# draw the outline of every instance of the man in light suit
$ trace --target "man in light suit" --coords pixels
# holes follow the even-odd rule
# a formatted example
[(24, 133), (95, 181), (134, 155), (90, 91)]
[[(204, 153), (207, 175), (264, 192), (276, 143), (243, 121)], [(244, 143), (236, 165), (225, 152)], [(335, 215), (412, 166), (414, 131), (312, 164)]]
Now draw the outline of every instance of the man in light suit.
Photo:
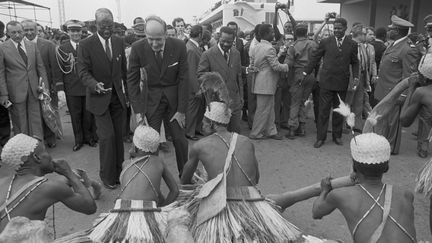
[(192, 27), (190, 34), (190, 38), (186, 44), (187, 54), (187, 59), (189, 67), (188, 71), (189, 89), (188, 107), (186, 113), (186, 138), (193, 140), (198, 140), (198, 137), (196, 137), (196, 132), (201, 133), (201, 129), (205, 108), (205, 101), (202, 95), (197, 95), (200, 85), (198, 81), (197, 75), (197, 71), (201, 55), (202, 55), (202, 50), (201, 46), (203, 30), (202, 26), (196, 25)]
[(261, 38), (261, 42), (256, 47), (253, 62), (253, 66), (259, 70), (256, 74), (252, 92), (257, 96), (257, 107), (255, 113), (251, 132), (249, 137), (252, 139), (258, 139), (269, 138), (281, 140), (282, 136), (278, 135), (277, 129), (275, 123), (275, 108), (274, 110), (275, 101), (274, 97), (281, 72), (288, 72), (289, 70), (288, 64), (281, 64), (278, 60), (275, 48), (272, 46), (271, 42), (274, 38), (275, 34), (273, 28), (270, 24), (262, 24), (259, 29), (259, 34)]
[[(139, 40), (132, 45), (131, 53), (129, 59), (129, 66), (127, 84), (130, 102), (134, 111), (137, 115), (137, 120), (146, 119), (151, 127), (159, 132), (161, 127), (162, 120), (169, 120), (168, 125), (172, 134), (179, 174), (181, 176), (184, 164), (188, 161), (188, 143), (185, 136), (185, 113), (187, 108), (188, 98), (188, 84), (187, 80), (188, 72), (188, 68), (186, 46), (183, 40), (175, 38), (167, 38), (166, 24), (160, 17), (154, 16), (150, 16), (146, 18), (146, 39)], [(147, 81), (144, 85), (142, 93), (140, 90), (140, 68), (144, 68), (147, 75)]]
[(241, 112), (243, 104), (243, 95), (242, 72), (241, 59), (240, 54), (236, 48), (232, 48), (235, 37), (234, 31), (228, 27), (225, 26), (220, 29), (220, 35), (219, 43), (203, 53), (201, 57), (197, 72), (199, 77), (206, 72), (218, 72), (222, 77), (226, 84), (231, 100), (230, 108), (232, 111), (232, 115), (227, 129), (231, 132), (240, 133), (240, 128)]
[(11, 102), (12, 104), (9, 109), (13, 126), (14, 134), (22, 133), (43, 139), (42, 124), (42, 119), (40, 105), (38, 98), (39, 94), (39, 79), (41, 78), (42, 82), (46, 82), (47, 78), (42, 59), (38, 50), (36, 44), (23, 39), (24, 35), (22, 24), (16, 21), (12, 21), (7, 24), (6, 28), (10, 39), (0, 45), (0, 104), (5, 105)]
[[(57, 120), (60, 121), (60, 118), (58, 112), (58, 97), (57, 92), (56, 85), (61, 79), (62, 74), (58, 66), (55, 54), (55, 49), (56, 47), (54, 43), (42, 38), (38, 38), (37, 33), (37, 23), (30, 20), (25, 20), (21, 22), (23, 26), (25, 38), (29, 41), (36, 43), (44, 65), (47, 75), (47, 89), (49, 90), (49, 94), (51, 98), (51, 104), (56, 112)], [(44, 139), (48, 147), (52, 148), (56, 146), (56, 136), (45, 123), (43, 120), (43, 125)], [(60, 122), (57, 124), (61, 124)]]
[[(407, 36), (409, 31), (409, 28), (414, 26), (413, 24), (394, 15), (391, 19), (393, 24), (388, 27), (387, 37), (395, 42), (387, 48), (382, 57), (374, 95), (377, 100), (381, 100), (402, 80), (410, 76), (411, 73), (417, 71), (418, 63), (421, 55), (418, 49)], [(387, 119), (379, 124), (382, 124), (376, 127), (376, 133), (382, 135), (388, 139), (392, 149), (391, 154), (398, 154), (401, 141), (401, 124), (399, 118), (403, 103), (403, 99), (402, 96), (399, 102), (393, 106), (389, 116), (384, 118)]]
[(126, 61), (124, 44), (122, 39), (112, 35), (114, 25), (113, 16), (110, 10), (102, 8), (97, 10), (95, 16), (97, 29), (97, 33), (81, 41), (78, 50), (78, 61), (77, 68), (79, 77), (87, 89), (86, 104), (87, 110), (94, 114), (97, 128), (97, 134), (99, 139), (100, 177), (105, 187), (109, 189), (115, 189), (119, 184), (119, 178), (122, 168), (122, 164), (124, 159), (123, 130), (123, 126), (125, 119), (126, 100), (123, 91), (122, 84), (122, 80), (126, 80)]

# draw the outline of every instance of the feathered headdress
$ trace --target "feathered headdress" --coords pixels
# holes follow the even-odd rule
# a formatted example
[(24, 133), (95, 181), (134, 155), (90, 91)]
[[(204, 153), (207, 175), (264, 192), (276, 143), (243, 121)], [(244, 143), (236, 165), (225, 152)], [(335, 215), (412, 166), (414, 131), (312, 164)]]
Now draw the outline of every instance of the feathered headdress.
[(355, 125), (355, 114), (351, 112), (349, 105), (343, 102), (338, 93), (339, 104), (340, 103), (338, 108), (333, 109), (333, 111), (338, 113), (347, 119), (346, 120), (346, 121), (348, 125), (351, 129), (352, 134), (355, 140), (354, 132), (353, 129)]

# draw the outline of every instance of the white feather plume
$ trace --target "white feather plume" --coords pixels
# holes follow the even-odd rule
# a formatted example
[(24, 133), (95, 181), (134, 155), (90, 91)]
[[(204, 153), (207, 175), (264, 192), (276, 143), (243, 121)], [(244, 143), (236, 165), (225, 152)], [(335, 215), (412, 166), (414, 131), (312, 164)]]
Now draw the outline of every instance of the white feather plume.
[(340, 103), (338, 108), (333, 109), (333, 111), (338, 113), (347, 119), (347, 124), (352, 128), (354, 127), (355, 123), (355, 114), (351, 112), (349, 105), (343, 102), (338, 93), (339, 104)]

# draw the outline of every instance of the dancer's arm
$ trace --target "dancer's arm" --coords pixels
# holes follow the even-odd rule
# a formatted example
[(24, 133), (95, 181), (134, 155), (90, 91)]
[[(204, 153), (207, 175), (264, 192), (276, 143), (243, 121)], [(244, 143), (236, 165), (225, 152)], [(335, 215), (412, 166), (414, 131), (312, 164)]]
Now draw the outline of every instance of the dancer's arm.
[(403, 127), (407, 127), (411, 125), (414, 121), (418, 114), (421, 106), (422, 94), (421, 90), (420, 88), (413, 90), (410, 87), (408, 95), (402, 108), (400, 118), (401, 124)]
[(312, 213), (314, 219), (320, 219), (334, 211), (336, 208), (336, 202), (334, 198), (331, 194), (329, 195), (332, 189), (330, 179), (330, 177), (326, 177), (328, 178), (324, 178), (321, 182), (321, 191), (320, 195), (315, 201), (313, 205)]
[(165, 164), (165, 163), (162, 162), (164, 169), (163, 167), (163, 171), (162, 176), (170, 191), (163, 203), (163, 205), (167, 205), (175, 201), (175, 200), (178, 196), (179, 192), (179, 189), (174, 177), (169, 171)]
[(191, 180), (195, 171), (196, 171), (199, 161), (198, 151), (197, 147), (197, 143), (195, 143), (191, 148), (189, 152), (189, 158), (188, 162), (184, 165), (182, 174), (181, 179), (181, 184), (190, 184), (192, 183)]

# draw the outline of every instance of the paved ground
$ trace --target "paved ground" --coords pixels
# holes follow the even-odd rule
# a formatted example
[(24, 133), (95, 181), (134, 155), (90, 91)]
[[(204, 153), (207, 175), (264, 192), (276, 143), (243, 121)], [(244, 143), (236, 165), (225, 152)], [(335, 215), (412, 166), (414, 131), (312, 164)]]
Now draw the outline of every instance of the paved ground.
[[(282, 141), (267, 140), (254, 142), (256, 147), (256, 152), (259, 162), (261, 178), (259, 187), (264, 194), (277, 193), (293, 190), (319, 182), (322, 178), (330, 174), (334, 177), (348, 175), (351, 171), (352, 164), (349, 152), (349, 142), (350, 136), (344, 134), (343, 141), (345, 146), (338, 146), (329, 140), (321, 149), (312, 148), (316, 131), (310, 119), (308, 125), (309, 134), (304, 138), (293, 140), (286, 139)], [(306, 233), (331, 239), (339, 239), (346, 243), (352, 241), (342, 215), (337, 211), (321, 220), (312, 220), (311, 210), (314, 199), (298, 203), (284, 211), (284, 216)], [(415, 184), (415, 178), (418, 171), (427, 160), (417, 157), (415, 151), (416, 143), (411, 133), (413, 129), (405, 129), (403, 135), (403, 144), (399, 155), (391, 157), (390, 170), (385, 176), (385, 182), (413, 191)], [(73, 168), (81, 168), (86, 170), (92, 178), (98, 179), (98, 148), (83, 147), (79, 152), (72, 152), (73, 138), (71, 129), (70, 118), (62, 112), (65, 136), (51, 152), (54, 158), (64, 158), (69, 161)], [(88, 216), (76, 213), (59, 204), (55, 205), (55, 219), (57, 237), (90, 227), (92, 222), (100, 213), (105, 212), (112, 208), (114, 202), (119, 190), (111, 191), (104, 189), (102, 198), (97, 201), (98, 210), (96, 214)], [(431, 240), (428, 218), (429, 212), (429, 201), (421, 195), (415, 194), (415, 224), (418, 240)], [(177, 175), (173, 146), (170, 142), (170, 152), (161, 154), (172, 172)], [(52, 213), (50, 209), (47, 221), (52, 225)], [(125, 143), (126, 152), (130, 145)], [(248, 132), (245, 127), (244, 132)]]

